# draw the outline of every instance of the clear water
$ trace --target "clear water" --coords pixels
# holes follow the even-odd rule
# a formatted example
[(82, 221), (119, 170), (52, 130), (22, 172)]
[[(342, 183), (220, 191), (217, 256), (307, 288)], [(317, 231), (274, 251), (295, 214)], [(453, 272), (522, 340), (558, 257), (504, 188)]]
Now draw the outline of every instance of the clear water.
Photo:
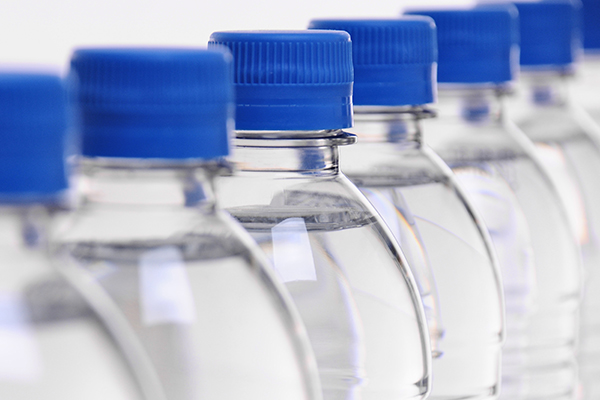
[[(62, 280), (52, 274), (49, 263), (40, 248), (27, 248), (8, 228), (13, 223), (3, 210), (0, 237), (3, 243), (0, 247), (0, 398), (15, 400), (45, 399), (52, 400), (77, 400), (81, 399), (100, 400), (108, 399), (121, 400), (134, 400), (143, 398), (129, 367), (118, 348), (79, 295)], [(20, 229), (14, 225), (16, 233)], [(5, 240), (12, 236), (13, 240)]]
[(586, 231), (581, 232), (580, 239), (582, 244), (584, 268), (584, 293), (581, 311), (581, 319), (579, 343), (579, 365), (580, 375), (584, 385), (584, 394), (586, 399), (592, 399), (600, 396), (600, 383), (598, 379), (600, 372), (600, 181), (597, 173), (600, 169), (600, 153), (597, 146), (587, 137), (583, 135), (571, 140), (556, 144), (546, 143), (556, 151), (562, 153), (567, 164), (573, 172), (580, 189), (587, 219)]
[(283, 305), (276, 302), (277, 295), (266, 290), (268, 279), (242, 244), (228, 236), (188, 234), (171, 240), (121, 241), (114, 243), (82, 241), (65, 247), (75, 265), (85, 268), (105, 290), (123, 313), (137, 334), (155, 367), (168, 399), (306, 399), (307, 395), (296, 361), (295, 346), (280, 315)]
[(459, 182), (486, 225), (494, 246), (501, 270), (506, 306), (506, 317), (505, 321), (507, 336), (503, 349), (502, 366), (502, 394), (504, 398), (518, 397), (523, 389), (518, 370), (523, 363), (524, 352), (528, 343), (526, 329), (535, 305), (537, 285), (530, 230), (523, 211), (511, 188), (502, 177), (494, 177), (496, 171), (488, 169), (483, 174), (480, 169), (465, 167), (455, 170)]
[(597, 110), (591, 110), (589, 113), (591, 117), (592, 117), (596, 124), (600, 126), (600, 109), (595, 109)]
[(392, 189), (388, 192), (359, 186), (362, 192), (382, 217), (396, 240), (400, 245), (414, 275), (425, 311), (430, 337), (432, 353), (434, 358), (439, 357), (441, 353), (439, 342), (444, 333), (443, 321), (440, 313), (438, 296), (435, 281), (423, 240), (416, 225), (416, 221), (405, 201), (401, 194)]
[(600, 152), (587, 136), (580, 136), (573, 140), (566, 141), (554, 146), (557, 150), (561, 149), (569, 165), (574, 171), (581, 188), (584, 201), (588, 224), (588, 233), (587, 240), (582, 244), (584, 265), (584, 294), (581, 312), (581, 318), (579, 352), (579, 360), (580, 374), (584, 384), (584, 394), (586, 399), (592, 399), (600, 396), (600, 383), (598, 379), (600, 372), (600, 181), (597, 173), (600, 169)]
[[(458, 178), (471, 196), (476, 207), (486, 223), (491, 225), (490, 232), (495, 245), (500, 245), (500, 258), (506, 258), (511, 247), (519, 245), (521, 249), (532, 249), (533, 258), (528, 250), (511, 256), (519, 263), (509, 270), (503, 270), (504, 276), (509, 276), (507, 303), (518, 311), (521, 303), (521, 312), (508, 316), (508, 340), (503, 367), (503, 398), (572, 398), (577, 380), (575, 357), (575, 345), (577, 333), (580, 280), (577, 249), (572, 243), (573, 238), (566, 222), (566, 217), (556, 194), (536, 165), (528, 157), (516, 155), (504, 158), (482, 159), (471, 162), (446, 159)], [(530, 267), (532, 258), (536, 266), (534, 287)], [(499, 228), (506, 230), (508, 237), (503, 239), (501, 232), (494, 231)], [(508, 209), (506, 204), (518, 202), (517, 208)]]
[[(536, 151), (544, 165), (550, 172), (573, 221), (573, 226), (582, 248), (584, 267), (584, 294), (581, 309), (581, 316), (578, 358), (580, 373), (583, 384), (583, 393), (586, 399), (591, 399), (600, 394), (600, 383), (597, 379), (600, 369), (600, 196), (600, 181), (597, 173), (600, 169), (600, 151), (597, 144), (579, 128), (573, 119), (565, 113), (559, 113), (554, 118), (564, 117), (560, 123), (545, 131), (552, 119), (539, 123), (525, 123), (523, 127), (536, 141)], [(563, 140), (544, 140), (544, 136), (552, 139), (552, 132), (558, 134), (562, 131)]]
[(473, 398), (480, 399), (494, 397), (499, 387), (499, 369), (502, 338), (502, 313), (498, 281), (486, 246), (479, 230), (468, 210), (448, 179), (443, 176), (431, 176), (418, 182), (413, 179), (395, 182), (394, 186), (386, 187), (371, 185), (367, 177), (360, 176), (361, 190), (366, 193), (403, 245), (401, 227), (411, 226), (413, 232), (419, 233), (434, 274), (444, 329), (444, 334), (436, 344), (440, 355), (433, 360), (433, 386), (430, 398), (441, 399)]
[(317, 193), (295, 192), (292, 196), (303, 206), (275, 207), (244, 207), (228, 209), (252, 235), (273, 262), (276, 273), (289, 290), (306, 326), (317, 358), (325, 399), (417, 399), (423, 397), (428, 387), (423, 338), (414, 308), (416, 294), (409, 290), (407, 277), (383, 239), (378, 222), (368, 213), (345, 208), (322, 207), (324, 201), (335, 202), (333, 197), (323, 198)]
[[(80, 399), (103, 400), (108, 398), (118, 400), (142, 399), (132, 380), (129, 372), (114, 345), (103, 331), (101, 326), (92, 320), (76, 319), (61, 321), (50, 321), (40, 324), (22, 321), (3, 321), (0, 327), (1, 354), (0, 371), (0, 397), (13, 400), (48, 399)], [(20, 298), (4, 294), (2, 300), (2, 307), (19, 307)]]

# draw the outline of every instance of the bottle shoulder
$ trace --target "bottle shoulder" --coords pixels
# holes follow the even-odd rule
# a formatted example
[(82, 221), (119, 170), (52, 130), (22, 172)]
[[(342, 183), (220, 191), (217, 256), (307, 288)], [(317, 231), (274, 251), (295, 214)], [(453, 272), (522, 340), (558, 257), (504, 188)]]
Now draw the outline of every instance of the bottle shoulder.
[(352, 225), (370, 223), (373, 218), (373, 214), (368, 202), (344, 174), (338, 173), (325, 176), (316, 176), (297, 174), (292, 177), (278, 177), (272, 174), (234, 174), (230, 176), (220, 178), (217, 182), (217, 190), (221, 206), (230, 213), (245, 226), (249, 219), (259, 218), (264, 219), (263, 223), (276, 224), (288, 218), (302, 218), (309, 224), (313, 222), (317, 225), (326, 220), (335, 224)]
[(343, 150), (340, 157), (342, 171), (358, 186), (397, 186), (401, 187), (443, 182), (447, 182), (450, 171), (428, 145), (411, 146), (405, 146), (393, 143), (366, 143), (361, 146), (357, 145)]
[(569, 107), (560, 107), (540, 107), (532, 108), (530, 112), (515, 121), (519, 128), (534, 142), (569, 142), (583, 140), (588, 134), (578, 119)]
[(90, 241), (106, 242), (143, 241), (157, 241), (166, 240), (193, 232), (205, 230), (214, 236), (227, 235), (230, 230), (229, 222), (226, 214), (213, 208), (209, 210), (204, 210), (194, 207), (172, 206), (119, 205), (107, 204), (84, 204), (75, 211), (65, 213), (57, 217), (51, 232), (51, 242), (56, 243)]
[(505, 160), (524, 157), (528, 157), (527, 152), (522, 143), (507, 126), (506, 124), (499, 121), (491, 121), (479, 124), (464, 123), (458, 119), (452, 119), (448, 118), (437, 121), (425, 121), (430, 123), (426, 126), (427, 132), (425, 139), (428, 145), (446, 162), (455, 161)]

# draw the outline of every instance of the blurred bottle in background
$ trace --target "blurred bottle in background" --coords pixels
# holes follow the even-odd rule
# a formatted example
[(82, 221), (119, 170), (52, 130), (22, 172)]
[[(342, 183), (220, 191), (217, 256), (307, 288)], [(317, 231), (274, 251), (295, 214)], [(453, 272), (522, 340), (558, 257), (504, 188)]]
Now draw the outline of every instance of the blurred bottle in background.
[(54, 255), (65, 273), (81, 276), (84, 293), (96, 291), (115, 307), (101, 316), (108, 319), (115, 315), (124, 317), (141, 342), (167, 400), (210, 399), (274, 399), (319, 400), (321, 395), (315, 361), (301, 322), (286, 291), (273, 279), (264, 256), (246, 233), (227, 215), (218, 209), (213, 189), (213, 178), (229, 168), (218, 159), (229, 154), (228, 138), (232, 107), (231, 58), (227, 51), (187, 49), (81, 49), (74, 52), (71, 62), (71, 80), (80, 112), (83, 154), (81, 168), (86, 189), (80, 209), (59, 223), (54, 234)]
[[(0, 397), (4, 399), (25, 400), (42, 398), (54, 400), (103, 399), (127, 400), (134, 399), (162, 399), (147, 392), (144, 398), (130, 368), (115, 342), (130, 345), (126, 331), (118, 330), (111, 332), (117, 336), (112, 337), (76, 290), (52, 268), (48, 255), (47, 240), (52, 217), (64, 206), (67, 187), (66, 150), (70, 141), (66, 92), (62, 81), (57, 75), (19, 72), (11, 73), (0, 73), (0, 367)], [(138, 372), (143, 372), (142, 364), (137, 362)]]
[(581, 0), (583, 6), (581, 20), (583, 23), (583, 41), (584, 53), (583, 62), (577, 66), (577, 72), (572, 90), (572, 97), (574, 102), (583, 107), (591, 116), (596, 124), (600, 125), (600, 0)]
[(557, 187), (572, 219), (572, 224), (582, 248), (585, 281), (581, 317), (579, 358), (580, 374), (584, 384), (585, 398), (597, 398), (600, 394), (600, 383), (598, 379), (600, 372), (600, 180), (597, 173), (600, 169), (600, 126), (595, 126), (583, 109), (578, 111), (574, 104), (578, 99), (569, 97), (569, 89), (578, 54), (581, 49), (581, 34), (580, 30), (581, 6), (580, 1), (562, 0), (537, 2), (516, 2), (520, 17), (521, 39), (521, 93), (511, 108), (520, 109), (519, 118), (515, 121), (520, 129), (535, 143), (537, 155), (549, 172)]
[(423, 122), (429, 145), (449, 164), (486, 224), (500, 260), (507, 307), (507, 340), (503, 353), (501, 397), (506, 398), (572, 398), (577, 381), (575, 352), (581, 279), (580, 250), (574, 237), (566, 212), (555, 187), (535, 155), (533, 145), (524, 135), (510, 128), (504, 114), (503, 100), (518, 66), (518, 33), (517, 10), (512, 6), (492, 5), (459, 10), (414, 11), (410, 13), (432, 16), (438, 28), (439, 58), (438, 70), (439, 94), (439, 119)]
[(307, 328), (316, 356), (325, 399), (423, 399), (429, 391), (431, 354), (425, 317), (418, 290), (406, 261), (392, 235), (374, 209), (355, 186), (338, 169), (338, 146), (352, 144), (356, 138), (340, 130), (352, 126), (352, 89), (353, 73), (350, 36), (345, 32), (310, 30), (302, 31), (218, 32), (212, 34), (209, 45), (226, 45), (233, 53), (236, 94), (236, 135), (233, 159), (237, 169), (234, 174), (218, 179), (218, 191), (222, 204), (252, 235), (273, 261), (275, 272), (291, 293)]
[(400, 244), (416, 274), (429, 274), (432, 268), (431, 284), (424, 289), (432, 292), (439, 303), (428, 318), (434, 356), (432, 373), (433, 379), (431, 399), (492, 399), (500, 386), (499, 375), (504, 313), (501, 281), (487, 232), (448, 167), (425, 143), (420, 121), (433, 115), (426, 105), (434, 101), (436, 90), (435, 66), (437, 57), (437, 42), (434, 21), (427, 17), (413, 16), (386, 20), (312, 20), (310, 27), (316, 29), (335, 29), (348, 31), (352, 38), (355, 79), (353, 98), (355, 126), (348, 131), (357, 135), (358, 144), (339, 149), (342, 170), (362, 191), (381, 215)]

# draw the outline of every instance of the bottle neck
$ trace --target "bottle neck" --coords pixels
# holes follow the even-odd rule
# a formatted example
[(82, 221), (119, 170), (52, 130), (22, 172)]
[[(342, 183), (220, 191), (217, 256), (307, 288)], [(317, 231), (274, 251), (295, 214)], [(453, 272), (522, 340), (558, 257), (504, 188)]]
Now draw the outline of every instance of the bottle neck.
[(537, 107), (562, 107), (568, 105), (569, 101), (569, 83), (572, 76), (560, 71), (526, 71), (521, 73), (521, 89), (524, 95), (527, 99), (529, 103)]
[(47, 246), (48, 231), (51, 215), (55, 208), (39, 204), (32, 204), (30, 205), (4, 205), (0, 206), (0, 245), (15, 248), (22, 248), (34, 251), (45, 251)]
[(132, 206), (169, 207), (198, 207), (209, 213), (214, 211), (216, 201), (214, 191), (214, 177), (229, 169), (225, 162), (218, 161), (171, 163), (164, 160), (157, 161), (153, 160), (131, 159), (89, 158), (82, 160), (81, 165), (82, 174), (81, 183), (84, 196), (84, 204), (99, 204), (114, 205), (122, 207)]
[(339, 161), (338, 146), (350, 144), (356, 142), (356, 137), (340, 130), (321, 131), (236, 131), (232, 159), (235, 164), (237, 172), (242, 174), (251, 173), (274, 173), (322, 175), (334, 175), (339, 173)]
[(39, 204), (32, 204), (28, 205), (0, 205), (0, 296), (9, 292), (19, 291), (34, 281), (38, 280), (52, 271), (48, 259), (48, 236), (52, 215), (57, 210), (52, 207)]
[(448, 87), (440, 86), (438, 94), (438, 100), (437, 109), (439, 117), (443, 119), (451, 118), (455, 120), (457, 119), (467, 124), (476, 126), (480, 125), (497, 124), (502, 124), (505, 115), (504, 108), (504, 98), (509, 91), (509, 87), (499, 85), (497, 86), (472, 86)]
[(357, 136), (359, 143), (380, 142), (392, 143), (413, 148), (422, 146), (422, 135), (421, 120), (433, 117), (434, 113), (425, 107), (421, 106), (386, 107), (360, 106), (354, 107), (354, 127), (349, 131)]
[(579, 67), (583, 69), (584, 73), (588, 71), (596, 73), (600, 71), (600, 49), (592, 51), (586, 51), (583, 58), (583, 63)]

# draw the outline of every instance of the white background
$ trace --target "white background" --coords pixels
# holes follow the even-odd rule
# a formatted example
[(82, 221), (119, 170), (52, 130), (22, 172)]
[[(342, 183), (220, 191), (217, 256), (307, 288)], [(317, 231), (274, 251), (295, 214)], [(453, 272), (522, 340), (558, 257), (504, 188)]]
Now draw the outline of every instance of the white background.
[(14, 0), (0, 0), (0, 68), (13, 68), (18, 65), (29, 64), (63, 70), (74, 47), (111, 45), (178, 46), (205, 46), (211, 32), (218, 30), (245, 29), (304, 29), (312, 17), (396, 17), (404, 7), (417, 6), (470, 4), (470, 0), (308, 0), (287, 1), (267, 0), (216, 0), (212, 2), (204, 0)]

